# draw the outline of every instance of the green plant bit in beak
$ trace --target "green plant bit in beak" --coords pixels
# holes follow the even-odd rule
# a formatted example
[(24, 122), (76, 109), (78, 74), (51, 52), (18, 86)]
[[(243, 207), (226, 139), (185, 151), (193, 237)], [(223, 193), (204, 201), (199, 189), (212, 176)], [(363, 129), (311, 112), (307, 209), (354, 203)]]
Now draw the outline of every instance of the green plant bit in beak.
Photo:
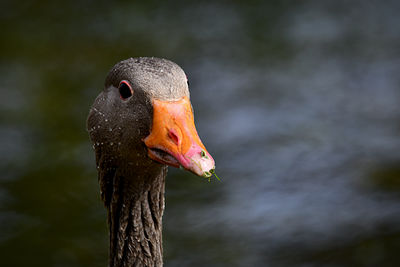
[(212, 176), (212, 173), (210, 172), (205, 171), (203, 175), (203, 177), (208, 178)]
[(210, 173), (215, 176), (218, 180), (219, 181), (221, 182), (220, 178), (216, 175), (215, 171), (215, 167), (214, 169), (212, 169), (211, 168)]
[(209, 183), (210, 181), (210, 180), (213, 174), (220, 182), (221, 182), (220, 178), (216, 175), (215, 171), (215, 167), (213, 170), (212, 168), (209, 172), (205, 171), (203, 175), (203, 177), (208, 178)]
[(205, 157), (204, 158), (208, 159), (208, 157), (203, 149), (202, 151), (201, 149), (200, 155), (201, 153), (201, 157)]

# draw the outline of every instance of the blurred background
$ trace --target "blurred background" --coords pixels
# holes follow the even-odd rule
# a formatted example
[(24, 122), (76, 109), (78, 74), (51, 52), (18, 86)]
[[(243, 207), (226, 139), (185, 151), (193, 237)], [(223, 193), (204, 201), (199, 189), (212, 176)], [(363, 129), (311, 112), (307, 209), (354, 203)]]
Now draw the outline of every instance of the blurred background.
[(106, 213), (100, 199), (94, 156), (85, 127), (89, 107), (102, 89), (106, 73), (119, 60), (139, 56), (155, 56), (170, 59), (183, 67), (189, 79), (197, 129), (208, 150), (216, 160), (218, 174), (222, 181), (202, 179), (172, 168), (167, 178), (164, 229), (165, 266), (400, 266), (400, 15), (399, 1), (318, 1), (174, 1), (137, 3), (128, 1), (4, 1), (0, 3), (1, 40), (0, 45), (0, 266), (106, 266), (108, 249)]

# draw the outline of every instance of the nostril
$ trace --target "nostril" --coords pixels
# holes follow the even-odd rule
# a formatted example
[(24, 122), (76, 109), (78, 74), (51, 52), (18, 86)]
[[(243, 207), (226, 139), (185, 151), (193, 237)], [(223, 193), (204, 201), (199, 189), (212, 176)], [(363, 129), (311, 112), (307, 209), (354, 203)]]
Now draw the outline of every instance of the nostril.
[(173, 142), (177, 145), (179, 144), (179, 138), (176, 131), (174, 129), (170, 129), (172, 130), (169, 130), (168, 135)]

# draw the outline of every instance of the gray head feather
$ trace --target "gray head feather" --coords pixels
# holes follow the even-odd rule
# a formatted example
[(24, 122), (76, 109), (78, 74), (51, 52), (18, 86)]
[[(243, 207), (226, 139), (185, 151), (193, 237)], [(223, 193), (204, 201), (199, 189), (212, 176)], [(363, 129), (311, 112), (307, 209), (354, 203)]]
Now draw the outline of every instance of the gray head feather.
[(133, 87), (133, 90), (138, 89), (142, 90), (152, 98), (162, 100), (168, 100), (170, 101), (177, 100), (185, 96), (189, 97), (189, 93), (186, 76), (183, 70), (176, 64), (168, 60), (164, 59), (149, 57), (144, 57), (140, 58), (131, 58), (117, 63), (110, 71), (106, 79), (105, 86), (107, 88), (112, 85), (117, 88), (121, 80), (126, 80), (130, 82)]

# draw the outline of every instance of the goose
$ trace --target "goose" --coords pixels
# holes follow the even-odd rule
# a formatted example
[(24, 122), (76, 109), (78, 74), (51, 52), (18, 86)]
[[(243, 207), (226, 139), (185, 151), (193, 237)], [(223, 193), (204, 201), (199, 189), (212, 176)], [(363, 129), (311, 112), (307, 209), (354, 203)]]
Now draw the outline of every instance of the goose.
[(97, 96), (89, 112), (87, 123), (87, 128), (95, 153), (101, 198), (107, 211), (109, 234), (109, 266), (163, 266), (162, 229), (162, 218), (165, 204), (164, 200), (165, 182), (168, 166), (179, 167), (200, 176), (209, 178), (214, 173), (215, 163), (198, 136), (194, 123), (193, 110), (190, 100), (187, 78), (184, 72), (177, 64), (165, 59), (151, 57), (129, 58), (117, 63), (109, 72), (106, 78), (104, 90)]

